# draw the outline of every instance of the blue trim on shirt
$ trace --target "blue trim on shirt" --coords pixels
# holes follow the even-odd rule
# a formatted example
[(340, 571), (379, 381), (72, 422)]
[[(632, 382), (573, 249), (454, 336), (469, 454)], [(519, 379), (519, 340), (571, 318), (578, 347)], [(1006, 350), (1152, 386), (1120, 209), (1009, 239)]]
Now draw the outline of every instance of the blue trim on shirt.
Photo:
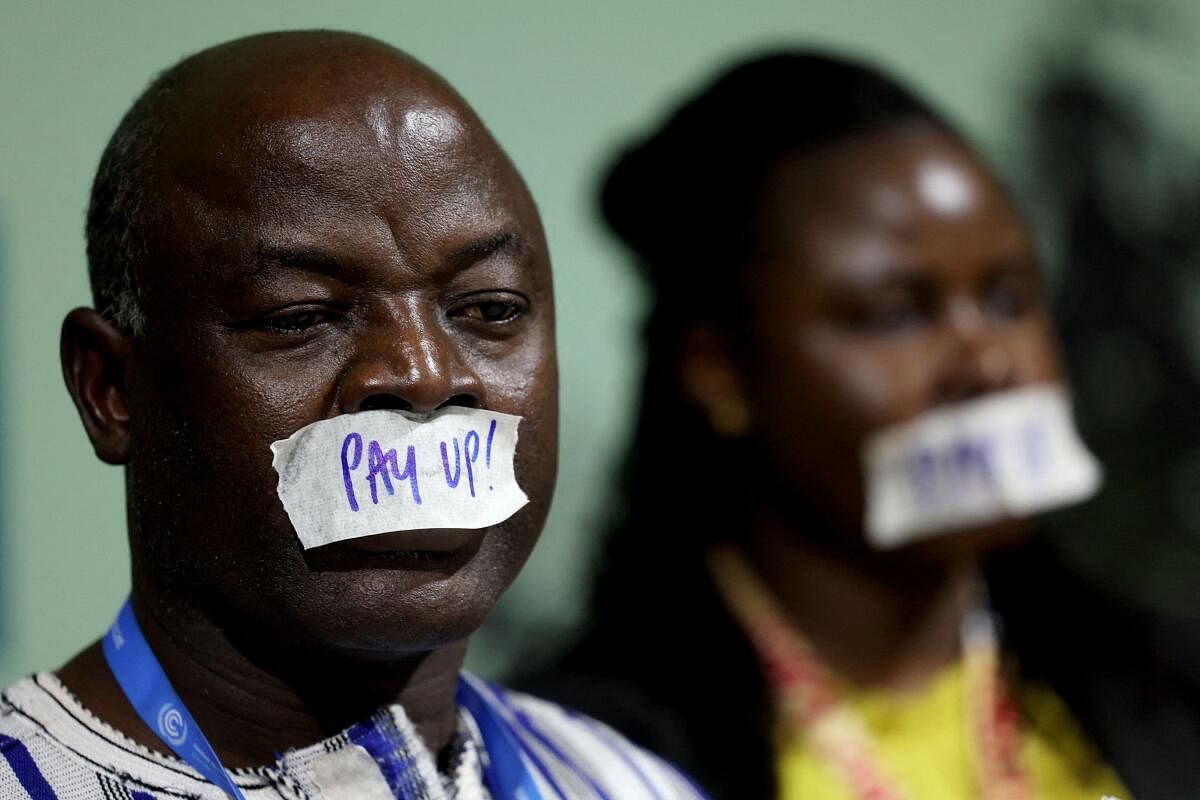
[(400, 798), (416, 796), (421, 788), (421, 781), (414, 759), (405, 757), (406, 753), (401, 750), (402, 737), (397, 732), (390, 737), (384, 727), (395, 729), (390, 723), (390, 718), (382, 719), (378, 713), (369, 721), (352, 726), (347, 732), (350, 740), (353, 744), (363, 747), (374, 760), (394, 796)]
[(27, 748), (19, 741), (0, 733), (0, 753), (8, 763), (20, 783), (32, 800), (58, 800), (58, 797), (38, 768)]

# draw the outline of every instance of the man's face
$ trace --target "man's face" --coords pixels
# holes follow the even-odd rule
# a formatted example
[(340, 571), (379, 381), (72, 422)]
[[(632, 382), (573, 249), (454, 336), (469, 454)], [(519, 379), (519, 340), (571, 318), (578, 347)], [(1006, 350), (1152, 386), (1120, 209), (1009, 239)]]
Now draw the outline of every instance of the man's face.
[[(147, 331), (133, 345), (128, 387), (131, 439), (128, 478), (135, 579), (151, 582), (157, 594), (194, 605), (231, 629), (364, 658), (438, 646), (474, 631), (517, 573), (537, 540), (551, 497), (556, 469), (557, 385), (549, 260), (537, 212), (515, 169), (462, 103), (424, 74), (388, 75), (386, 62), (356, 78), (349, 69), (303, 86), (246, 86), (166, 140), (152, 194), (160, 204), (148, 264), (142, 275)], [(422, 531), (349, 541), (304, 552), (278, 499), (269, 445), (316, 421), (372, 408), (404, 408), (426, 413), (449, 403), (522, 415), (516, 475), (531, 502), (505, 523), (480, 531)]]

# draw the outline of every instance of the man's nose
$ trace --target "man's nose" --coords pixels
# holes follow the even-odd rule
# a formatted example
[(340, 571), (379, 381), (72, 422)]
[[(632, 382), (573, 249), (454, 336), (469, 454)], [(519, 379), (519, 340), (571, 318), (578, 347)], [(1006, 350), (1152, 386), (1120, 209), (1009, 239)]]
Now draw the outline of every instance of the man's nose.
[(464, 363), (460, 349), (450, 336), (432, 321), (411, 317), (377, 326), (361, 341), (358, 354), (346, 371), (340, 386), (338, 401), (342, 413), (381, 409), (397, 409), (424, 414), (449, 405), (479, 407), (482, 402), (483, 387), (479, 376)]
[(957, 299), (951, 303), (947, 313), (947, 346), (936, 390), (938, 402), (953, 402), (966, 400), (989, 393), (1015, 387), (1021, 382), (1021, 377), (1004, 337), (1003, 327), (990, 320), (978, 304), (966, 299)]

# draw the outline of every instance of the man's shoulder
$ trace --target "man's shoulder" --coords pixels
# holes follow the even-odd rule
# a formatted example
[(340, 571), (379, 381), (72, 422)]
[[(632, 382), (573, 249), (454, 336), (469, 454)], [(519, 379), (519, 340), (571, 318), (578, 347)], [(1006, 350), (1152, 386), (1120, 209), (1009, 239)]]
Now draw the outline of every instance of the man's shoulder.
[(94, 716), (52, 673), (41, 673), (12, 683), (0, 692), (0, 798), (62, 798), (85, 799), (188, 797), (211, 798), (225, 797), (220, 790), (209, 786), (199, 774), (177, 761), (142, 747)]
[(669, 763), (632, 743), (611, 727), (583, 714), (538, 697), (488, 684), (491, 695), (502, 710), (524, 754), (532, 761), (537, 772), (557, 795), (565, 797), (619, 797), (625, 799), (688, 800), (705, 798), (703, 794), (689, 778)]
[(22, 679), (4, 688), (0, 695), (0, 798), (17, 797), (55, 797), (70, 789), (71, 796), (104, 796), (105, 787), (121, 792), (120, 783), (116, 776), (93, 762), (85, 741), (88, 730), (85, 721), (77, 717), (77, 710), (63, 694), (66, 690), (48, 673)]
[(0, 759), (14, 770), (20, 765), (28, 766), (47, 760), (55, 760), (65, 754), (58, 735), (58, 720), (65, 710), (54, 691), (62, 686), (49, 675), (36, 675), (20, 679), (0, 691)]

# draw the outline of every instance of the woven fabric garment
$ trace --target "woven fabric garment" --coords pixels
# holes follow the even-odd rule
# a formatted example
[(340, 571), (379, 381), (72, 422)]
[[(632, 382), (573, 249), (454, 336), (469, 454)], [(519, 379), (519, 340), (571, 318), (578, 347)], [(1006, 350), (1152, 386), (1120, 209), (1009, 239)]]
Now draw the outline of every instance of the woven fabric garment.
[[(137, 744), (90, 713), (52, 673), (42, 673), (11, 685), (0, 696), (0, 800), (27, 798), (34, 800), (167, 800), (171, 798), (226, 800), (226, 795), (184, 762)], [(230, 772), (247, 800), (281, 799), (286, 800), (507, 800), (492, 797), (482, 779), (482, 762), (487, 756), (473, 719), (461, 709), (452, 758), (441, 773), (400, 706), (390, 706), (328, 740), (281, 754), (274, 764)], [(546, 800), (691, 800), (703, 797), (688, 780), (664, 762), (633, 746), (606, 726), (536, 698), (488, 686), (488, 701), (507, 721), (520, 746), (521, 754)]]

